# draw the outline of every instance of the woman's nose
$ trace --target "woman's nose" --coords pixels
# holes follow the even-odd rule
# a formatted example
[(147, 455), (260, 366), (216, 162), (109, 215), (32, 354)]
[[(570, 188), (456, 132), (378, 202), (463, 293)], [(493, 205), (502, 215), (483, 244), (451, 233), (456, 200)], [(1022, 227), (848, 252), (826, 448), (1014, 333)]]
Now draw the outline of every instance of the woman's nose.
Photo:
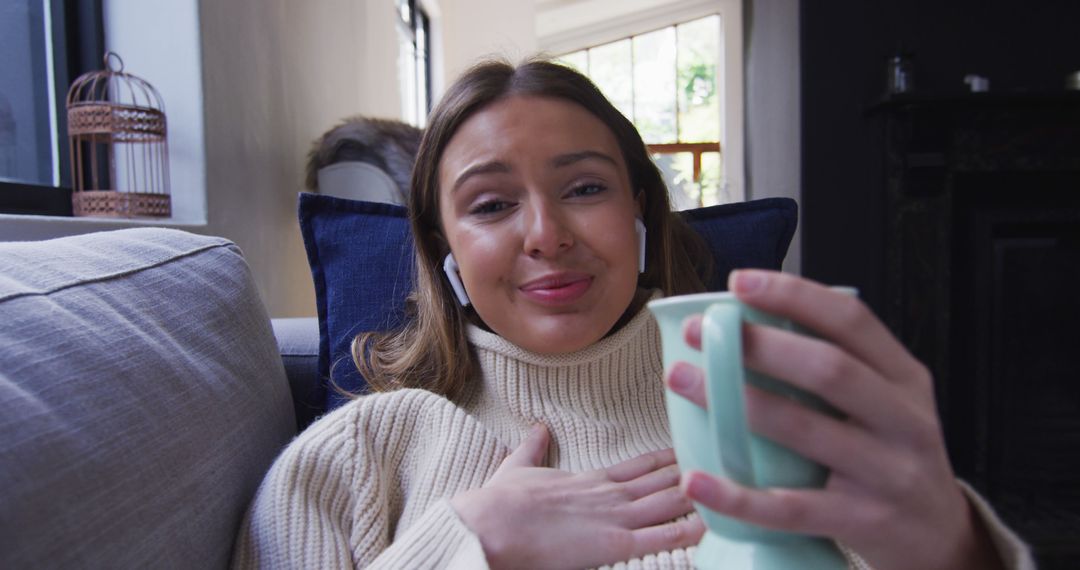
[(555, 206), (542, 205), (533, 209), (527, 218), (523, 245), (525, 253), (532, 257), (549, 257), (554, 256), (571, 247), (574, 241), (572, 232), (567, 222)]

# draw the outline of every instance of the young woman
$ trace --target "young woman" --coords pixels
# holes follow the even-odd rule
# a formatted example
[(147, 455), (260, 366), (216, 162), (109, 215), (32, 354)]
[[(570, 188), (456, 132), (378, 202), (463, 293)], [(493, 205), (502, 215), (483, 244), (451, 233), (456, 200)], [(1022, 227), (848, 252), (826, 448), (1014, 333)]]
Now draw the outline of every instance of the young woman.
[[(353, 354), (376, 390), (333, 412), (306, 430), (283, 453), (267, 476), (244, 523), (233, 562), (236, 567), (350, 567), (577, 568), (627, 562), (629, 567), (688, 567), (703, 529), (690, 500), (756, 524), (831, 537), (843, 544), (854, 568), (1031, 568), (1025, 548), (950, 471), (934, 409), (930, 377), (860, 302), (798, 277), (763, 271), (736, 271), (728, 283), (744, 302), (792, 318), (822, 335), (819, 341), (757, 326), (745, 329), (747, 365), (816, 392), (847, 414), (844, 421), (828, 418), (756, 391), (747, 396), (754, 429), (833, 468), (825, 490), (748, 490), (704, 473), (679, 474), (672, 451), (663, 397), (663, 382), (692, 401), (703, 403), (701, 370), (684, 364), (662, 371), (658, 330), (643, 304), (652, 297), (701, 291), (700, 245), (671, 211), (666, 189), (637, 132), (584, 77), (562, 66), (535, 60), (519, 66), (490, 62), (471, 69), (448, 90), (429, 121), (415, 166), (409, 203), (417, 266), (412, 319), (401, 332), (358, 338)], [(699, 343), (700, 320), (689, 321), (687, 339)]]

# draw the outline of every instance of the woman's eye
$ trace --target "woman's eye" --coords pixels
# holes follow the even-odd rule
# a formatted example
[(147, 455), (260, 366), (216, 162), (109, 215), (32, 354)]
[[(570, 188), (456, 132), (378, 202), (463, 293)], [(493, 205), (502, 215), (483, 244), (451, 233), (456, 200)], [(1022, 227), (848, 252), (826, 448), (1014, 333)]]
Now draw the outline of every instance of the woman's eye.
[(588, 196), (600, 193), (607, 189), (606, 186), (599, 184), (591, 184), (582, 184), (574, 187), (570, 192), (570, 196)]
[(500, 200), (487, 200), (472, 207), (469, 211), (470, 214), (475, 215), (481, 215), (497, 213), (511, 206), (508, 202)]

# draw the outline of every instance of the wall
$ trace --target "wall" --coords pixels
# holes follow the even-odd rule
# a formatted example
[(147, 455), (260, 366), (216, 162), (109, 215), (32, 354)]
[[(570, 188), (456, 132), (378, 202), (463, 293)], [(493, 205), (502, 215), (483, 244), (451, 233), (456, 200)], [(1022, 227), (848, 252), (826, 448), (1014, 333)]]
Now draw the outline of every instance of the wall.
[[(746, 81), (746, 149), (748, 198), (787, 197), (802, 202), (801, 188), (799, 48), (798, 0), (748, 0), (744, 6)], [(784, 271), (801, 274), (801, 238), (802, 226), (800, 222), (784, 263)]]
[[(357, 114), (394, 118), (401, 117), (397, 70), (398, 54), (395, 7), (391, 0), (324, 0), (298, 3), (290, 0), (204, 0), (200, 3), (206, 118), (207, 187), (209, 203), (208, 233), (230, 237), (243, 249), (273, 317), (315, 315), (312, 284), (296, 219), (296, 194), (302, 187), (304, 162), (311, 141), (346, 116)], [(536, 51), (532, 3), (491, 0), (443, 0), (423, 2), (438, 30), (433, 39), (437, 53), (436, 76), (452, 79), (479, 57), (496, 51), (516, 58)], [(442, 91), (437, 83), (434, 97)]]
[(391, 2), (255, 0), (203, 0), (200, 5), (205, 93), (207, 176), (209, 215), (206, 232), (231, 238), (244, 250), (271, 314), (277, 317), (315, 315), (313, 288), (296, 218), (296, 196), (302, 185), (305, 157), (312, 141), (341, 118), (358, 113), (394, 117), (400, 114), (397, 86), (393, 6)]
[[(125, 70), (149, 82), (162, 96), (168, 124), (169, 168), (173, 220), (203, 224), (206, 219), (206, 182), (202, 99), (201, 52), (198, 42), (199, 33), (198, 0), (174, 0), (161, 4), (135, 0), (105, 0), (103, 21), (107, 49), (116, 53), (122, 58)], [(117, 179), (114, 187), (124, 190), (123, 179)], [(121, 169), (121, 156), (117, 157), (117, 169)]]
[(836, 0), (801, 4), (801, 35), (802, 135), (803, 229), (803, 274), (828, 283), (856, 285), (870, 305), (880, 312), (886, 275), (883, 263), (884, 232), (882, 143), (878, 126), (864, 111), (880, 97), (885, 87), (885, 58), (902, 48), (915, 54), (915, 85), (921, 93), (958, 93), (964, 90), (963, 76), (973, 72), (989, 77), (992, 91), (1029, 91), (1062, 90), (1065, 73), (1080, 69), (1080, 36), (1076, 32), (1076, 22), (1080, 20), (1080, 3), (1034, 0), (1023, 4), (1003, 1), (958, 0), (946, 3), (928, 0), (885, 0), (871, 4), (858, 0)]
[(452, 83), (455, 78), (479, 59), (488, 56), (506, 57), (513, 62), (534, 54), (537, 50), (534, 1), (530, 0), (439, 0), (442, 56), (441, 69), (446, 85)]

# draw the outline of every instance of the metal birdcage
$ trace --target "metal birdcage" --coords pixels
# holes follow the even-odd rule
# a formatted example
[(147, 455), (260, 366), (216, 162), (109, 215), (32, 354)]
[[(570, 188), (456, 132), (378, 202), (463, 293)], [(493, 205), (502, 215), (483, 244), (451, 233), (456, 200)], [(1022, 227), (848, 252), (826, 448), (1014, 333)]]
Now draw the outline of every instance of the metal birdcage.
[[(134, 217), (167, 217), (171, 215), (166, 120), (163, 101), (157, 91), (145, 80), (125, 72), (122, 59), (114, 52), (107, 52), (104, 58), (105, 69), (80, 75), (73, 83), (66, 96), (73, 188), (73, 211), (76, 216)], [(110, 66), (114, 59), (118, 67)]]

